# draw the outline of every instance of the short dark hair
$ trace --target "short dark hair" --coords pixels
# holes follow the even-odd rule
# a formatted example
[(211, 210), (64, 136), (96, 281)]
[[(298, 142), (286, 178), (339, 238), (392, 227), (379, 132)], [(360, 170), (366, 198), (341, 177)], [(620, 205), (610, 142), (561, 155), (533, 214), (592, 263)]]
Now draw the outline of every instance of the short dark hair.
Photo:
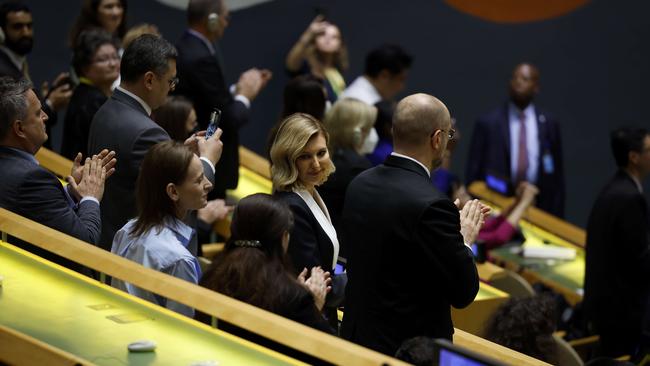
[(19, 12), (23, 11), (31, 14), (30, 8), (24, 3), (20, 1), (8, 1), (0, 4), (0, 27), (4, 30), (6, 29), (7, 17), (8, 13)]
[(610, 133), (610, 142), (614, 158), (618, 167), (623, 168), (627, 167), (629, 160), (629, 152), (641, 152), (643, 148), (643, 144), (645, 137), (649, 134), (648, 130), (641, 128), (622, 127), (614, 130)]
[(365, 67), (364, 74), (371, 77), (377, 77), (382, 70), (388, 70), (392, 75), (396, 75), (400, 73), (404, 70), (410, 68), (413, 61), (413, 57), (405, 52), (404, 49), (397, 45), (389, 44), (385, 44), (369, 52), (365, 61)]
[(168, 70), (168, 60), (176, 60), (178, 53), (174, 46), (166, 40), (161, 37), (150, 34), (143, 34), (132, 42), (125, 51), (121, 60), (120, 71), (122, 80), (129, 82), (135, 82), (147, 72), (151, 71), (158, 75), (164, 75)]
[(210, 13), (219, 13), (223, 10), (223, 5), (222, 0), (190, 0), (188, 5), (187, 12), (187, 18), (188, 24), (193, 25), (201, 22), (207, 18)]
[(181, 96), (169, 96), (165, 104), (153, 111), (151, 118), (166, 131), (173, 140), (180, 142), (184, 142), (188, 136), (186, 129), (185, 131), (186, 122), (191, 112), (193, 105), (191, 101)]
[(284, 89), (283, 100), (284, 104), (281, 118), (285, 118), (294, 113), (304, 113), (309, 114), (319, 120), (322, 120), (325, 112), (326, 100), (323, 83), (320, 79), (310, 74), (304, 74), (296, 77), (288, 82)]
[(174, 203), (166, 192), (166, 188), (169, 183), (178, 185), (183, 183), (187, 176), (189, 167), (194, 156), (193, 152), (189, 148), (178, 142), (170, 140), (158, 143), (150, 148), (145, 155), (141, 165), (136, 184), (136, 200), (138, 211), (138, 217), (129, 235), (139, 236), (151, 229), (161, 225), (166, 217), (175, 217), (176, 208)]
[(407, 340), (403, 342), (395, 354), (395, 358), (417, 366), (432, 366), (437, 364), (435, 349), (435, 342), (433, 338), (419, 336)]
[(549, 295), (538, 295), (523, 298), (515, 297), (502, 304), (493, 314), (486, 327), (485, 338), (493, 342), (549, 363), (554, 364), (557, 358), (557, 345), (551, 334), (555, 331), (556, 308), (554, 301)]
[(77, 39), (73, 52), (72, 65), (77, 75), (82, 76), (85, 74), (84, 69), (93, 63), (94, 57), (99, 48), (106, 44), (113, 45), (117, 51), (118, 47), (117, 42), (114, 37), (104, 30), (100, 29), (89, 29), (81, 33)]
[(11, 77), (0, 77), (0, 140), (5, 138), (13, 122), (17, 119), (24, 119), (27, 113), (28, 105), (26, 94), (32, 87), (31, 82), (23, 78), (17, 80)]

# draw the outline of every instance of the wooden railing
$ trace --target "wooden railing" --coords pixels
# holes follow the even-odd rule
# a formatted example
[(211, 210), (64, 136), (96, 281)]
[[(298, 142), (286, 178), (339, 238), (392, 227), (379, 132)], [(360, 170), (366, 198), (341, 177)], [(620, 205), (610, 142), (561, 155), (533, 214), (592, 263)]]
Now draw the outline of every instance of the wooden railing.
[(0, 325), (0, 364), (17, 365), (45, 365), (56, 366), (85, 365), (91, 365), (90, 362), (17, 331)]
[[(524, 214), (523, 219), (568, 241), (576, 245), (584, 248), (586, 241), (586, 234), (585, 230), (577, 226), (567, 222), (553, 215), (534, 207), (529, 207)], [(510, 197), (506, 197), (494, 191), (490, 190), (484, 182), (474, 182), (467, 188), (470, 194), (481, 199), (492, 203), (501, 208), (509, 207), (514, 202), (514, 198)]]
[[(375, 365), (406, 365), (401, 361), (289, 320), (274, 314), (182, 280), (147, 268), (15, 214), (4, 209), (0, 209), (0, 230), (3, 234), (8, 234), (83, 265), (183, 304), (294, 349), (334, 364)], [(454, 339), (457, 344), (498, 359), (513, 365), (546, 365), (543, 362), (500, 346), (457, 329)]]

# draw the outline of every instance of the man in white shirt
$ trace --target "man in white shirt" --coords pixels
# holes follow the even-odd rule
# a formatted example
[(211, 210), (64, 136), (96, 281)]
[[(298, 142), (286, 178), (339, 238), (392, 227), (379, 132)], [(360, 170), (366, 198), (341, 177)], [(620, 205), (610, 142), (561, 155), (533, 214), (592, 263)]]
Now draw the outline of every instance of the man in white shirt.
[[(354, 98), (373, 106), (377, 103), (383, 100), (392, 100), (398, 93), (404, 89), (407, 76), (413, 60), (400, 46), (395, 45), (385, 44), (371, 51), (366, 57), (364, 74), (356, 78), (341, 94), (341, 98)], [(362, 152), (366, 154), (372, 153), (378, 141), (378, 136), (377, 131), (373, 128), (366, 139), (362, 148)]]

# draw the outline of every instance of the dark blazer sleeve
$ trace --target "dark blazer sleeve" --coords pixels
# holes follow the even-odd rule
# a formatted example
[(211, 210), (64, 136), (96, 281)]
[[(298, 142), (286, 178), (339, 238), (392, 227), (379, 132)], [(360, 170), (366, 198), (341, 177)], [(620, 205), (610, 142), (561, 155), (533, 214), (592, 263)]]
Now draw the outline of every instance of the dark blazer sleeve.
[(460, 231), (460, 220), (458, 210), (450, 200), (439, 200), (430, 205), (423, 214), (419, 223), (419, 229), (420, 237), (418, 243), (424, 256), (423, 260), (430, 265), (425, 268), (430, 268), (442, 279), (438, 282), (445, 286), (444, 292), (449, 300), (451, 305), (456, 308), (463, 308), (467, 306), (474, 300), (479, 288), (479, 283), (477, 271), (471, 251), (464, 245), (464, 241)]
[[(289, 205), (294, 215), (294, 226), (290, 234), (290, 240), (288, 249), (288, 253), (292, 261), (292, 263), (297, 273), (301, 272), (305, 268), (310, 269), (313, 267), (323, 265), (320, 260), (321, 257), (316, 234), (311, 222), (311, 212), (305, 207), (295, 202), (289, 201)], [(324, 266), (323, 270), (329, 270), (328, 266)]]
[(468, 185), (475, 181), (480, 181), (485, 179), (485, 170), (486, 146), (487, 142), (486, 137), (489, 136), (487, 122), (481, 119), (476, 121), (472, 135), (468, 158), (466, 164), (466, 184)]
[[(138, 137), (134, 141), (131, 154), (129, 161), (129, 170), (133, 172), (137, 176), (142, 162), (146, 153), (150, 147), (160, 142), (170, 140), (170, 138), (162, 128), (149, 128), (142, 131)], [(116, 159), (121, 159), (118, 155)]]
[(210, 55), (200, 59), (196, 64), (193, 71), (195, 80), (199, 85), (199, 89), (202, 93), (197, 93), (196, 97), (200, 99), (198, 104), (203, 105), (223, 108), (223, 114), (222, 119), (223, 129), (230, 128), (238, 129), (248, 122), (249, 112), (247, 107), (241, 102), (234, 99), (229, 90), (225, 82), (223, 74), (214, 56)]
[(282, 316), (313, 328), (330, 334), (334, 334), (333, 330), (329, 325), (327, 321), (316, 307), (311, 293), (305, 292), (303, 295), (296, 298), (291, 301), (284, 310), (279, 312)]
[(648, 228), (648, 210), (646, 202), (642, 195), (630, 195), (624, 196), (618, 204), (620, 208), (618, 211), (624, 213), (617, 218), (618, 224), (615, 226), (620, 229), (618, 240), (620, 247), (616, 249), (622, 251), (621, 261), (627, 263), (626, 268), (631, 271), (635, 271), (633, 278), (641, 279), (650, 277), (650, 232), (642, 228)]
[(60, 182), (50, 173), (42, 169), (35, 169), (33, 173), (26, 177), (19, 190), (19, 197), (17, 201), (21, 203), (21, 211), (30, 213), (29, 217), (42, 224), (92, 244), (98, 244), (101, 229), (100, 208), (97, 203), (90, 201), (83, 201), (76, 212), (70, 207)]
[(209, 163), (202, 159), (201, 160), (201, 164), (202, 162), (205, 177), (214, 185), (215, 183), (215, 178), (213, 170)]

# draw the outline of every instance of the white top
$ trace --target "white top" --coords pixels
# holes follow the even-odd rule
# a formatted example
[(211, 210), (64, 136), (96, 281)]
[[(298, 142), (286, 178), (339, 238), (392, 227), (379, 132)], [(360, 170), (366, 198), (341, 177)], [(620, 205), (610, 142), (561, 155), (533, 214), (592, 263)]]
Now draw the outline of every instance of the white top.
[[(352, 98), (357, 99), (371, 106), (373, 106), (382, 100), (382, 97), (376, 89), (365, 76), (359, 76), (342, 92), (340, 98)], [(379, 139), (377, 131), (373, 126), (363, 143), (362, 151), (373, 153), (376, 143)]]
[[(528, 162), (526, 177), (528, 182), (534, 183), (537, 182), (540, 151), (537, 120), (535, 109), (531, 102), (523, 111), (525, 116), (526, 134), (526, 142)], [(519, 147), (519, 136), (521, 123), (519, 115), (522, 111), (510, 102), (508, 113), (509, 123), (511, 154), (510, 153), (511, 165), (511, 175), (513, 179), (517, 176), (517, 171)]]
[(340, 247), (336, 231), (333, 225), (328, 211), (321, 197), (315, 189), (313, 197), (306, 189), (294, 189), (294, 193), (300, 196), (307, 205), (310, 210), (331, 241), (333, 246), (333, 255), (331, 268), (335, 268), (337, 261)]
[(430, 170), (423, 164), (419, 161), (409, 156), (401, 154), (394, 152), (392, 152), (391, 155), (394, 156), (404, 158), (415, 162), (421, 166), (426, 172), (429, 177), (431, 176)]
[(365, 76), (359, 76), (342, 92), (339, 98), (354, 98), (359, 100), (365, 103), (370, 105), (374, 105), (382, 100), (382, 97), (376, 89)]

